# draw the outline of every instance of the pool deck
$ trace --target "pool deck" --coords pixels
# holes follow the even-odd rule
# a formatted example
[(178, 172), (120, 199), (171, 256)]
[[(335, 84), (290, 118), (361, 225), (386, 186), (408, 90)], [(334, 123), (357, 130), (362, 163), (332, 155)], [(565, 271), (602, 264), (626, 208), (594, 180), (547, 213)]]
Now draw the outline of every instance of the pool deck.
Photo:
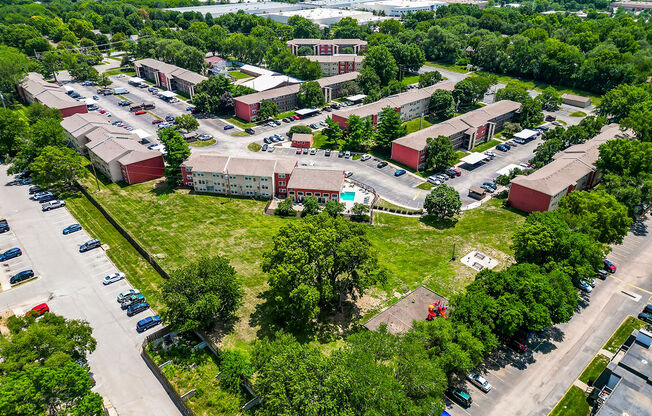
[[(345, 212), (350, 213), (355, 203), (361, 203), (370, 206), (374, 198), (373, 194), (369, 191), (351, 183), (345, 182), (340, 195), (340, 201), (345, 204)], [(350, 194), (351, 193), (355, 194), (352, 200), (347, 200), (342, 197), (346, 194)]]

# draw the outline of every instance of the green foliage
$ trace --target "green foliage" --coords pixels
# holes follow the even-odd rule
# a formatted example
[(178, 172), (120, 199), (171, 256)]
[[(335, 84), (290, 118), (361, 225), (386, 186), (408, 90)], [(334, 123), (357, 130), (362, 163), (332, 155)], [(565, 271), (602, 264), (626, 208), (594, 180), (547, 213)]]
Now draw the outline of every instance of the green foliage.
[(449, 138), (444, 136), (439, 136), (435, 138), (428, 138), (426, 149), (428, 157), (427, 159), (426, 166), (437, 171), (442, 171), (454, 164), (457, 159), (457, 157)]
[(561, 105), (563, 101), (559, 92), (554, 88), (550, 86), (544, 89), (535, 99), (540, 102), (543, 110), (550, 111), (554, 111), (558, 110)]
[(232, 94), (234, 93), (235, 89), (231, 83), (230, 79), (221, 74), (217, 76), (212, 76), (196, 85), (195, 88), (195, 94), (192, 99), (197, 112), (211, 114), (226, 113), (233, 110)]
[(329, 215), (330, 217), (335, 218), (339, 216), (344, 210), (346, 206), (342, 203), (336, 201), (330, 200), (325, 203), (323, 212)]
[(345, 220), (341, 217), (334, 218), (325, 213), (306, 217), (304, 221), (291, 223), (281, 228), (274, 238), (273, 248), (264, 254), (263, 271), (269, 275), (269, 293), (267, 298), (275, 319), (297, 329), (307, 328), (318, 315), (321, 310), (330, 311), (335, 304), (341, 305), (347, 299), (354, 301), (365, 293), (366, 289), (383, 280), (384, 276), (378, 269), (376, 253), (366, 235), (365, 229), (361, 225)]
[(481, 75), (474, 75), (464, 79), (456, 84), (454, 89), (452, 95), (456, 102), (459, 109), (469, 109), (484, 97), (485, 94), (496, 81), (492, 77)]
[(641, 86), (624, 84), (610, 90), (603, 96), (598, 108), (598, 114), (602, 116), (608, 117), (614, 121), (619, 122), (629, 116), (633, 108), (638, 104), (642, 103), (651, 99), (648, 89)]
[(227, 326), (233, 321), (235, 314), (241, 303), (243, 292), (240, 282), (235, 271), (226, 258), (219, 256), (213, 257), (202, 257), (182, 268), (172, 271), (169, 278), (164, 283), (161, 289), (164, 303), (166, 307), (162, 312), (164, 320), (180, 332), (211, 329), (216, 323)]
[(236, 394), (242, 390), (241, 385), (244, 379), (250, 378), (253, 373), (253, 369), (249, 361), (248, 357), (238, 350), (225, 350), (220, 355), (221, 362), (220, 365), (220, 385), (227, 391)]
[(75, 180), (88, 175), (88, 171), (85, 167), (84, 159), (79, 153), (70, 148), (64, 147), (46, 146), (34, 160), (30, 166), (32, 174), (33, 183), (45, 187), (60, 185), (72, 186)]
[(288, 197), (284, 200), (280, 202), (274, 212), (276, 214), (274, 215), (284, 216), (288, 216), (292, 217), (296, 216), (296, 210), (293, 209), (293, 203), (292, 199)]
[(424, 208), (428, 214), (436, 216), (442, 219), (451, 218), (461, 212), (462, 203), (459, 194), (453, 187), (443, 184), (432, 190), (431, 193), (426, 196), (424, 203)]
[(525, 98), (521, 105), (519, 117), (519, 122), (522, 127), (527, 128), (531, 128), (540, 125), (544, 120), (541, 103), (537, 100), (533, 99), (529, 96)]
[(256, 116), (257, 120), (263, 121), (272, 118), (278, 114), (278, 108), (275, 102), (264, 100), (261, 102)]
[(381, 113), (379, 116), (380, 120), (377, 126), (376, 135), (376, 143), (381, 150), (385, 152), (389, 152), (391, 148), (391, 142), (407, 134), (407, 130), (400, 117), (400, 115), (395, 108), (387, 107), (382, 109)]
[(560, 127), (545, 132), (542, 137), (543, 141), (534, 151), (535, 155), (532, 161), (538, 167), (543, 166), (551, 161), (556, 153), (569, 147), (569, 146), (582, 143), (598, 134), (603, 125), (607, 123), (606, 118), (602, 117), (588, 116), (575, 126), (571, 126), (567, 129)]
[(353, 206), (351, 211), (353, 215), (357, 216), (361, 216), (369, 212), (370, 210), (369, 206), (365, 204), (355, 202)]
[(369, 117), (362, 118), (354, 114), (347, 119), (347, 125), (346, 134), (344, 137), (344, 145), (345, 149), (356, 151), (357, 150), (361, 150), (364, 146), (372, 141), (375, 137), (372, 123)]
[(179, 132), (172, 128), (166, 128), (158, 131), (158, 135), (165, 148), (164, 158), (167, 164), (165, 171), (166, 180), (171, 184), (177, 184), (181, 182), (180, 166), (190, 155), (190, 148), (184, 138)]
[(175, 126), (178, 128), (187, 132), (195, 131), (200, 126), (196, 118), (189, 114), (183, 114), (176, 117), (175, 120)]
[(527, 89), (520, 83), (509, 81), (505, 87), (496, 91), (495, 97), (495, 101), (506, 100), (510, 100), (522, 103), (526, 100), (529, 96)]
[(15, 156), (19, 150), (21, 142), (21, 137), (27, 132), (28, 127), (24, 120), (20, 116), (18, 112), (2, 108), (0, 108), (0, 156), (8, 155), (11, 156)]
[(451, 118), (455, 115), (455, 100), (452, 93), (450, 91), (438, 89), (434, 91), (430, 98), (428, 109), (428, 111), (434, 115), (438, 120), (442, 121)]
[(305, 134), (312, 134), (312, 130), (310, 127), (303, 125), (293, 125), (289, 130), (289, 134), (291, 137), (294, 133)]
[(329, 115), (325, 121), (327, 125), (323, 130), (322, 128), (322, 134), (327, 138), (327, 142), (325, 143), (325, 147), (330, 148), (337, 148), (338, 142), (342, 137), (343, 133), (341, 128), (338, 123), (334, 121)]
[(58, 109), (54, 108), (50, 108), (40, 104), (41, 103), (34, 102), (27, 107), (26, 115), (28, 120), (30, 124), (34, 124), (41, 119), (45, 119), (48, 118), (56, 120), (60, 122), (62, 119), (61, 113)]
[[(17, 49), (3, 45), (0, 45), (0, 92), (7, 94), (12, 94), (14, 90), (14, 86), (22, 80), (26, 74), (29, 67), (29, 62), (27, 57)], [(6, 94), (5, 99), (9, 98)]]
[(313, 196), (308, 197), (303, 197), (303, 208), (302, 213), (301, 211), (302, 216), (315, 215), (320, 212), (320, 207), (317, 198)]
[[(367, 48), (363, 62), (363, 69), (368, 68), (372, 70), (378, 77), (381, 86), (385, 86), (389, 84), (390, 81), (395, 80), (398, 72), (398, 67), (395, 59), (386, 46), (374, 46)], [(363, 90), (366, 90), (363, 85)]]
[(323, 106), (325, 103), (324, 95), (318, 82), (314, 81), (309, 81), (301, 84), (297, 98), (300, 107), (307, 108), (317, 108)]
[(418, 88), (422, 88), (436, 84), (438, 82), (443, 80), (443, 77), (440, 72), (435, 70), (436, 71), (432, 71), (426, 72), (419, 74), (418, 79)]

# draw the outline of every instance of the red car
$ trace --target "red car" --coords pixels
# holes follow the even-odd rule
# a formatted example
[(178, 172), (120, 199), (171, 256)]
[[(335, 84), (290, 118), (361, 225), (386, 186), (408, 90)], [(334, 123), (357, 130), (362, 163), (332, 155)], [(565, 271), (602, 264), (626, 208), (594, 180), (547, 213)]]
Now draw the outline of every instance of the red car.
[(142, 110), (138, 110), (140, 111), (137, 111), (133, 114), (138, 115), (146, 114), (146, 111)]
[(164, 120), (158, 119), (154, 119), (153, 121), (152, 119), (152, 124), (158, 124), (162, 122)]
[(605, 259), (604, 262), (604, 269), (610, 272), (611, 273), (615, 273), (617, 268), (616, 269), (616, 265), (611, 262), (610, 261)]
[(296, 120), (302, 119), (301, 118), (301, 116), (297, 115), (293, 115), (295, 116), (291, 116)]
[(106, 110), (105, 109), (101, 109), (100, 108), (99, 113), (102, 114), (106, 113)]
[(462, 172), (461, 170), (456, 168), (452, 168), (452, 171), (454, 171), (456, 175), (457, 176), (461, 176)]
[(512, 338), (506, 337), (505, 340), (506, 344), (511, 348), (516, 351), (520, 353), (524, 353), (528, 350), (527, 344), (519, 340)]
[(30, 313), (34, 313), (38, 316), (42, 316), (45, 313), (51, 311), (46, 303), (42, 303), (34, 307), (29, 311), (25, 314), (26, 316), (32, 314)]

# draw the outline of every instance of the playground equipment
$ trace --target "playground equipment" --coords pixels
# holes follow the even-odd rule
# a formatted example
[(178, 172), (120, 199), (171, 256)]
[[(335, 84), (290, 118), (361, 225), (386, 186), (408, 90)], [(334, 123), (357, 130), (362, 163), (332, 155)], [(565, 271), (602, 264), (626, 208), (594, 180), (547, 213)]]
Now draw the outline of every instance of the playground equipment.
[(426, 319), (430, 321), (439, 316), (446, 318), (447, 309), (447, 305), (438, 300), (433, 304), (429, 305), (428, 310), (428, 315)]

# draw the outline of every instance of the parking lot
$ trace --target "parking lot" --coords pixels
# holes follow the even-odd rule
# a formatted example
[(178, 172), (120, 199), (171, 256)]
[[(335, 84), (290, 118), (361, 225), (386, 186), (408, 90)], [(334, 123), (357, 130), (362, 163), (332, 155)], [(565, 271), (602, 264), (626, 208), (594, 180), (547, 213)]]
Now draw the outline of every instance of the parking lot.
[(3, 281), (6, 275), (29, 268), (37, 271), (38, 278), (7, 289), (0, 294), (0, 311), (12, 311), (17, 315), (23, 314), (36, 305), (46, 301), (52, 312), (73, 319), (83, 319), (88, 321), (93, 329), (93, 335), (97, 342), (97, 348), (88, 358), (90, 367), (97, 384), (93, 389), (112, 402), (119, 414), (148, 414), (177, 415), (178, 411), (158, 381), (140, 356), (140, 346), (147, 333), (139, 334), (135, 331), (136, 322), (153, 314), (149, 310), (130, 318), (121, 309), (116, 300), (117, 294), (130, 288), (128, 279), (106, 286), (102, 284), (103, 277), (117, 271), (102, 247), (83, 253), (79, 253), (79, 246), (92, 238), (83, 230), (67, 235), (61, 234), (64, 227), (77, 222), (65, 207), (42, 213), (39, 203), (28, 199), (28, 186), (5, 186), (12, 179), (6, 175), (6, 165), (0, 168), (0, 213), (9, 223), (12, 230), (0, 235), (0, 246), (4, 252), (5, 248), (19, 247), (24, 255), (1, 264)]

